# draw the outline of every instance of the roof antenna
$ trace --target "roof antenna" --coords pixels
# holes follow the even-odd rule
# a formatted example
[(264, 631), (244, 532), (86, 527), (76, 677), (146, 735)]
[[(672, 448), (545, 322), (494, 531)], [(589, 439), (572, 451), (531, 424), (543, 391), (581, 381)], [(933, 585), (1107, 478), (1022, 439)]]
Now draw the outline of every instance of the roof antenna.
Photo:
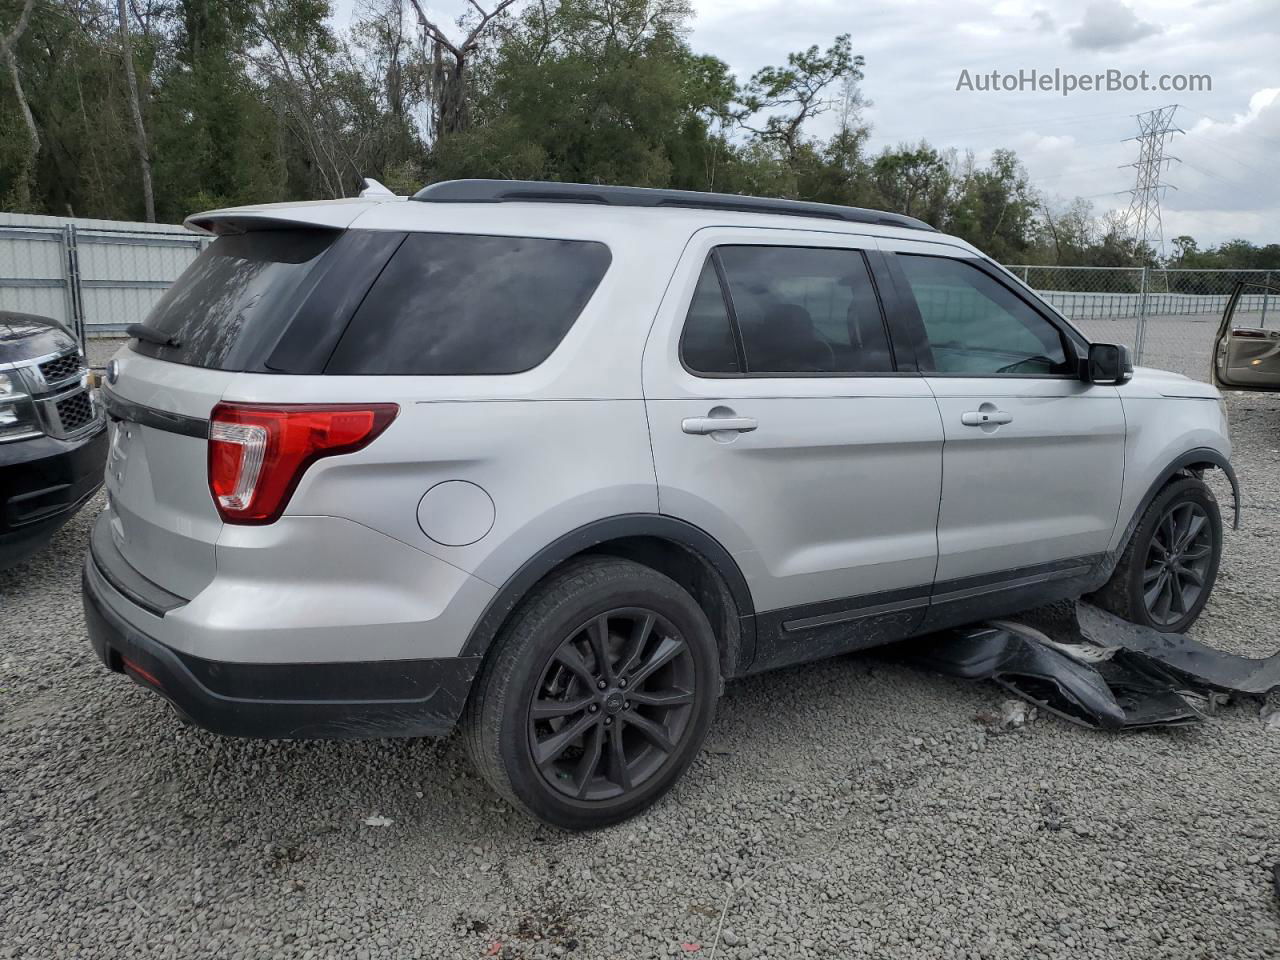
[(363, 187), (358, 196), (362, 198), (381, 197), (395, 197), (396, 195), (384, 185), (375, 179), (369, 178), (363, 178)]

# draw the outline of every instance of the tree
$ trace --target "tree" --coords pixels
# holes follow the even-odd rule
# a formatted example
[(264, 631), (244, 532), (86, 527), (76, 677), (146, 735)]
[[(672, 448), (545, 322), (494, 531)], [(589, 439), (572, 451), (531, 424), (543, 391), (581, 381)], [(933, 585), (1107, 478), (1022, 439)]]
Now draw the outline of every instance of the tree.
[[(0, 0), (0, 206), (32, 212), (174, 222), (197, 209), (243, 203), (349, 197), (369, 175), (406, 194), (435, 178), (484, 176), (626, 184), (785, 197), (879, 208), (916, 216), (1010, 263), (1133, 266), (1157, 264), (1155, 252), (1135, 244), (1115, 215), (1096, 217), (1087, 202), (1049, 199), (1034, 188), (1014, 153), (998, 149), (986, 160), (918, 140), (871, 154), (861, 86), (864, 64), (847, 35), (791, 53), (739, 85), (724, 62), (689, 45), (690, 0), (472, 0), (452, 39), (427, 17), (425, 0), (361, 0), (350, 24), (335, 25), (333, 0)], [(1179, 237), (1168, 266), (1280, 269), (1280, 246), (1233, 241), (1205, 249)], [(818, 136), (814, 120), (834, 112), (834, 133)]]
[(903, 146), (882, 152), (875, 160), (871, 168), (872, 204), (933, 222), (940, 222), (946, 216), (947, 204), (953, 181), (952, 174), (944, 157), (926, 143), (922, 142), (914, 147)]
[[(855, 84), (862, 79), (863, 56), (852, 54), (850, 35), (844, 33), (822, 54), (816, 44), (801, 52), (788, 54), (786, 67), (764, 67), (752, 76), (741, 97), (740, 124), (761, 142), (779, 149), (788, 162), (794, 166), (798, 160), (805, 123), (830, 109), (834, 102), (822, 95), (832, 83), (851, 81)], [(752, 117), (764, 111), (782, 111), (768, 114), (762, 126)]]
[(938, 225), (980, 247), (997, 261), (1019, 263), (1033, 243), (1036, 210), (1040, 202), (1020, 162), (1011, 150), (996, 149), (987, 167), (977, 167), (970, 159), (957, 177), (954, 198), (946, 215)]
[(734, 87), (725, 64), (715, 58), (693, 54), (680, 34), (690, 10), (685, 0), (564, 0), (531, 7), (511, 28), (483, 66), (483, 86), (476, 93), (474, 128), (433, 145), (432, 176), (494, 176), (705, 189), (732, 179), (732, 147), (712, 127), (729, 113)]
[(155, 222), (155, 205), (147, 137), (142, 112), (129, 29), (129, 18), (125, 0), (117, 0), (121, 53), (129, 94), (129, 104), (136, 134), (146, 222)]
[(41, 138), (21, 81), (15, 47), (28, 28), (35, 0), (26, 0), (15, 23), (8, 33), (0, 35), (0, 52), (8, 68), (13, 88), (26, 128), (30, 144), (23, 176), (19, 181), (19, 191), (15, 199), (22, 206), (29, 200), (30, 181), (41, 146)]
[(433, 44), (433, 81), (436, 110), (435, 138), (437, 143), (447, 135), (464, 131), (470, 126), (470, 115), (467, 91), (471, 61), (491, 24), (513, 4), (516, 0), (500, 0), (491, 12), (486, 12), (476, 0), (468, 0), (479, 15), (479, 19), (460, 43), (454, 44), (443, 31), (426, 16), (420, 0), (410, 0), (416, 12), (420, 26)]

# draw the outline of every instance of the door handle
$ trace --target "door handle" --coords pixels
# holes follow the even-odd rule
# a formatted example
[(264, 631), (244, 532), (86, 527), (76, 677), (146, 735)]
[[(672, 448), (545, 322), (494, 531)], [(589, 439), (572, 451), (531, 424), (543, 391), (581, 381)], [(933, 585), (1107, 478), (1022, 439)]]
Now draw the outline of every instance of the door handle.
[(743, 417), (721, 417), (710, 416), (683, 419), (681, 425), (683, 432), (693, 435), (708, 435), (721, 432), (737, 432), (742, 433), (754, 431), (758, 426), (758, 422), (755, 418)]
[(1001, 425), (1013, 422), (1013, 414), (995, 409), (966, 412), (962, 414), (962, 424), (969, 426), (976, 426)]

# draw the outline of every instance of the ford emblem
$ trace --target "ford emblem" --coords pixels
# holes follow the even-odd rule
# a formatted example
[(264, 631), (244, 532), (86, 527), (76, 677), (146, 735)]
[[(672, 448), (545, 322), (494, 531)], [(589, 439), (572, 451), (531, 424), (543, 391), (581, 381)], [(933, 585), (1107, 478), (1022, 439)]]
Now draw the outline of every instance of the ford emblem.
[(115, 385), (119, 377), (119, 363), (117, 359), (112, 359), (107, 363), (106, 370), (106, 380), (109, 385)]

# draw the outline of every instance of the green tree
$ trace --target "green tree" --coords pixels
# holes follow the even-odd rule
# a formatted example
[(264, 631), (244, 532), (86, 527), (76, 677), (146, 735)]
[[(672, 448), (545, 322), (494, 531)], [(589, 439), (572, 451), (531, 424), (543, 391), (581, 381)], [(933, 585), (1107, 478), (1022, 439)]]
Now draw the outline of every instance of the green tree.
[(714, 182), (731, 150), (725, 138), (712, 133), (716, 121), (727, 116), (734, 88), (725, 65), (712, 57), (694, 55), (680, 35), (690, 10), (684, 1), (619, 0), (604, 5), (588, 0), (564, 0), (554, 5), (532, 7), (496, 50), (484, 71), (486, 85), (477, 98), (474, 127), (435, 144), (432, 174), (437, 177), (489, 176), (707, 189)]
[(1019, 262), (1032, 245), (1038, 199), (1020, 162), (1012, 150), (996, 149), (987, 167), (977, 167), (969, 163), (957, 178), (954, 199), (944, 217), (936, 225), (967, 240), (1001, 262)]
[[(832, 84), (861, 81), (864, 57), (853, 54), (850, 35), (838, 36), (828, 50), (821, 52), (816, 44), (804, 51), (788, 54), (786, 66), (762, 68), (751, 77), (741, 96), (740, 124), (760, 143), (773, 148), (794, 168), (800, 164), (802, 150), (805, 145), (805, 124), (832, 108), (837, 102), (825, 94)], [(764, 113), (763, 123), (755, 115)]]
[(920, 218), (932, 223), (940, 223), (946, 218), (953, 182), (952, 172), (945, 157), (926, 143), (922, 142), (914, 147), (903, 146), (882, 152), (872, 164), (870, 175), (872, 205)]

